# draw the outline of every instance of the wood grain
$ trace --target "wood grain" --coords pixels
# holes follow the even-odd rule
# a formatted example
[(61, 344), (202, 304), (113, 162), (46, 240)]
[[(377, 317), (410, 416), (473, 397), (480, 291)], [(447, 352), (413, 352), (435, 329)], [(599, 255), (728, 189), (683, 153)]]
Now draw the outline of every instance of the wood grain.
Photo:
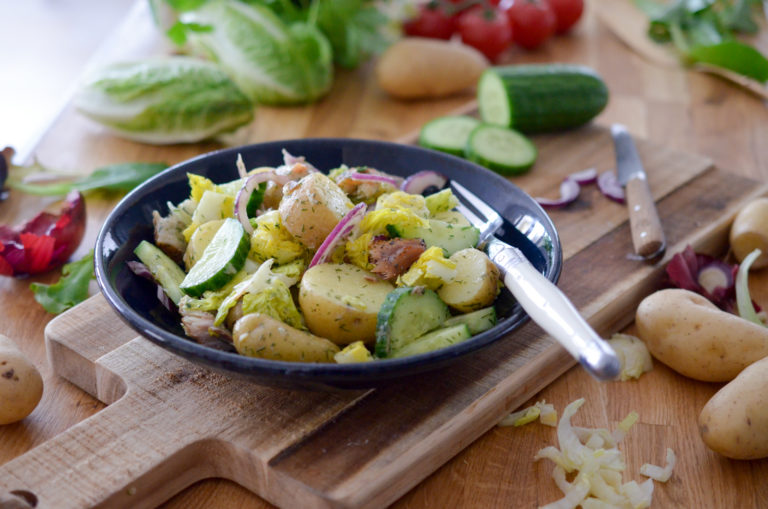
[[(131, 333), (112, 313), (101, 296), (97, 296), (56, 318), (46, 327), (46, 342), (53, 370), (110, 406), (97, 414), (0, 468), (0, 489), (31, 492), (44, 507), (153, 507), (193, 483), (209, 477), (226, 477), (282, 507), (349, 507), (372, 508), (389, 505), (493, 426), (508, 412), (556, 379), (575, 362), (532, 322), (502, 341), (449, 368), (370, 391), (327, 393), (287, 391), (261, 387), (194, 365)], [(566, 259), (561, 287), (597, 331), (606, 336), (630, 322), (639, 300), (659, 285), (663, 265), (649, 265), (625, 255), (632, 251), (626, 209), (616, 227), (605, 216), (616, 215), (612, 210), (593, 215), (583, 224), (593, 224), (594, 239)], [(768, 191), (768, 187), (716, 170), (707, 159), (685, 155), (689, 180), (676, 187), (666, 186), (658, 198), (673, 246), (678, 250), (688, 243), (705, 250), (707, 242), (722, 247), (728, 222), (744, 202)], [(569, 160), (587, 144), (593, 155), (611, 151), (612, 144), (601, 128), (588, 128), (583, 136), (545, 150), (556, 151), (552, 160)], [(647, 166), (663, 183), (667, 174), (676, 170), (677, 153), (666, 150), (666, 158), (650, 158)], [(659, 153), (654, 144), (640, 143), (641, 152)], [(604, 278), (594, 273), (595, 264), (603, 268)], [(728, 180), (728, 191), (718, 189)]]
[[(586, 15), (572, 33), (549, 41), (543, 49), (529, 53), (514, 49), (504, 57), (504, 62), (572, 62), (593, 66), (604, 78), (611, 93), (610, 103), (598, 120), (603, 123), (621, 122), (633, 133), (673, 150), (706, 155), (717, 166), (761, 182), (768, 180), (768, 112), (761, 100), (725, 80), (673, 66), (658, 66), (634, 52), (595, 18), (602, 2), (588, 0)], [(662, 463), (664, 447), (671, 446), (681, 459), (670, 482), (655, 489), (654, 507), (768, 507), (768, 461), (743, 462), (724, 460), (706, 449), (699, 440), (695, 422), (699, 410), (720, 385), (690, 381), (659, 364), (636, 383), (598, 384), (580, 370), (574, 368), (531, 399), (552, 401), (558, 409), (579, 396), (588, 400), (574, 421), (587, 426), (612, 426), (632, 408), (640, 413), (640, 422), (624, 444), (628, 462), (627, 478), (639, 479), (638, 466), (645, 461)], [(476, 508), (533, 507), (555, 500), (559, 495), (550, 477), (550, 465), (531, 461), (537, 449), (555, 442), (554, 430), (540, 425), (520, 428), (493, 428), (392, 505), (397, 508), (452, 507)], [(282, 136), (348, 135), (394, 139), (416, 130), (423, 121), (454, 110), (472, 98), (468, 96), (433, 102), (403, 103), (389, 100), (364, 80), (367, 70), (342, 72), (331, 98), (310, 109), (261, 110), (247, 141), (262, 141)], [(3, 310), (0, 333), (13, 337), (44, 373), (45, 393), (39, 408), (22, 423), (0, 427), (0, 463), (5, 463), (102, 410), (104, 405), (66, 380), (53, 375), (47, 360), (42, 332), (50, 317), (36, 305), (27, 286), (32, 281), (52, 282), (59, 276), (54, 273), (28, 280), (0, 280), (0, 300)], [(35, 154), (46, 164), (84, 174), (101, 164), (131, 160), (163, 160), (173, 163), (217, 146), (202, 145), (155, 148), (115, 140), (67, 108), (41, 141)], [(231, 507), (264, 509), (272, 505), (231, 481), (214, 479), (199, 482), (162, 505), (169, 508)], [(0, 221), (17, 223), (31, 216), (44, 203), (15, 197), (0, 207)], [(92, 196), (88, 198), (89, 216), (88, 235), (78, 255), (91, 245), (103, 211), (107, 211), (115, 197)], [(557, 193), (557, 177), (537, 179), (542, 163), (517, 183), (541, 195)], [(584, 193), (577, 208), (562, 212), (561, 223), (588, 217), (597, 195)], [(751, 288), (760, 303), (768, 303), (768, 274), (764, 271), (753, 276)], [(123, 41), (151, 43), (131, 18), (125, 31), (115, 30)], [(703, 218), (689, 217), (714, 231), (727, 232), (727, 220), (708, 222)], [(715, 252), (723, 245), (707, 234), (702, 245)], [(764, 52), (768, 47), (764, 33), (754, 41)], [(111, 47), (102, 55), (110, 57), (121, 52)], [(609, 280), (611, 276), (595, 269), (592, 274)], [(565, 247), (570, 248), (582, 238), (577, 235)], [(681, 207), (685, 204), (665, 203), (665, 207)], [(350, 108), (338, 96), (348, 96)], [(571, 276), (567, 267), (562, 282)], [(44, 25), (36, 29), (46, 34)]]

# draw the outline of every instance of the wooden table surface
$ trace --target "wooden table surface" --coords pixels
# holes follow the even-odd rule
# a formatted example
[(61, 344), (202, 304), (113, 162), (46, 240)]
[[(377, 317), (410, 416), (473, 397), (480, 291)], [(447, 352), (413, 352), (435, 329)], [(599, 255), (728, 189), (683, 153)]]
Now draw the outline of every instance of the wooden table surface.
[[(720, 167), (759, 180), (768, 179), (768, 111), (761, 99), (717, 77), (651, 64), (622, 44), (595, 16), (601, 2), (593, 0), (574, 33), (551, 41), (542, 50), (528, 54), (512, 50), (504, 59), (508, 62), (577, 62), (594, 67), (604, 78), (611, 92), (610, 104), (597, 120), (602, 123), (623, 122), (631, 132), (680, 150), (707, 155)], [(709, 451), (700, 440), (695, 421), (701, 408), (720, 386), (688, 380), (655, 361), (653, 371), (634, 382), (599, 383), (575, 367), (531, 400), (551, 401), (559, 411), (568, 403), (581, 396), (587, 401), (573, 421), (589, 427), (612, 427), (632, 409), (641, 417), (622, 447), (628, 461), (625, 479), (641, 480), (638, 471), (643, 462), (663, 464), (665, 448), (672, 448), (678, 454), (678, 465), (669, 483), (655, 485), (654, 507), (768, 507), (768, 460), (745, 462), (726, 460)], [(492, 429), (394, 504), (398, 508), (455, 507), (487, 508), (534, 507), (556, 500), (560, 495), (550, 477), (551, 463), (532, 461), (537, 450), (556, 441), (554, 428), (534, 424), (520, 428)], [(399, 103), (386, 98), (372, 85), (361, 86), (370, 70), (369, 66), (353, 71), (340, 72), (331, 96), (353, 107), (337, 110), (332, 99), (309, 108), (259, 109), (256, 122), (241, 141), (253, 142), (290, 137), (333, 136), (397, 139), (438, 115), (452, 111), (471, 100), (470, 95), (423, 103)], [(76, 387), (52, 374), (46, 356), (42, 330), (51, 318), (31, 297), (30, 281), (54, 282), (57, 272), (32, 279), (0, 279), (0, 332), (14, 339), (44, 374), (45, 388), (43, 399), (33, 414), (20, 423), (0, 427), (0, 465), (104, 408), (102, 404)], [(117, 161), (116, 154), (136, 160), (165, 160), (170, 164), (217, 147), (213, 144), (159, 148), (125, 142), (112, 137), (66, 108), (37, 146), (36, 155), (46, 164), (75, 172), (87, 172), (100, 165)], [(211, 507), (262, 508), (271, 506), (232, 482), (213, 479), (192, 486), (166, 503), (166, 508)], [(16, 195), (0, 207), (0, 222), (17, 223), (29, 217), (47, 202)], [(102, 216), (114, 202), (113, 197), (92, 196), (87, 200), (90, 212), (86, 238), (76, 255), (83, 254), (93, 243)], [(760, 303), (768, 301), (768, 278), (759, 275), (752, 286)], [(116, 46), (113, 40), (101, 56), (123, 54), (127, 44)], [(128, 52), (141, 52), (145, 42), (140, 33), (133, 38)], [(131, 16), (147, 15), (144, 9), (137, 9)]]

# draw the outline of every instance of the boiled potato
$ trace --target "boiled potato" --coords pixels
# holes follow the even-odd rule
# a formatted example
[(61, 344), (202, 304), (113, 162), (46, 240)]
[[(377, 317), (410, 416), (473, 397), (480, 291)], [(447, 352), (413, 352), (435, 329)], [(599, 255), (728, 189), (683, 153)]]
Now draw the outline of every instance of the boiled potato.
[(183, 260), (187, 271), (189, 271), (200, 258), (204, 251), (215, 235), (218, 230), (224, 222), (224, 219), (205, 222), (197, 228), (191, 236), (184, 253)]
[(354, 206), (345, 193), (328, 177), (320, 173), (311, 173), (297, 182), (290, 182), (283, 187), (283, 196), (278, 209), (284, 227), (297, 239), (303, 244), (311, 249), (317, 249), (331, 231), (348, 212)]
[(751, 267), (757, 269), (768, 266), (768, 198), (762, 197), (752, 201), (739, 211), (732, 225), (730, 232), (730, 244), (735, 257), (741, 262), (750, 253), (755, 249), (759, 249), (763, 252), (753, 263)]
[(702, 381), (720, 382), (733, 380), (748, 365), (768, 355), (768, 329), (721, 310), (704, 297), (690, 291), (679, 289), (668, 289), (656, 292), (645, 298), (638, 307), (636, 314), (636, 323), (639, 337), (643, 340), (654, 357), (682, 375)]
[(356, 341), (370, 342), (375, 339), (378, 312), (386, 297), (395, 287), (388, 282), (380, 279), (371, 273), (351, 264), (319, 264), (307, 270), (304, 274), (300, 284), (299, 295), (299, 305), (310, 331), (317, 335), (327, 338), (342, 346)]
[(440, 298), (452, 308), (460, 312), (471, 312), (491, 305), (495, 299), (498, 293), (499, 270), (486, 254), (474, 248), (468, 248), (457, 251), (448, 259), (456, 263), (456, 275), (454, 280), (443, 285), (437, 292)]
[(390, 46), (378, 60), (375, 72), (378, 85), (392, 96), (403, 99), (437, 98), (454, 94), (475, 85), (481, 74), (489, 65), (488, 60), (477, 50), (467, 45), (435, 39), (419, 38), (404, 38)]
[(335, 354), (339, 352), (340, 348), (328, 340), (294, 328), (265, 314), (253, 313), (240, 318), (235, 324), (233, 331), (233, 343), (239, 354), (246, 356), (275, 360), (305, 362), (333, 362)]
[(702, 409), (698, 422), (703, 441), (711, 449), (727, 457), (735, 459), (754, 459), (768, 457), (768, 356), (747, 367), (734, 379), (718, 391)]
[(21, 420), (28, 416), (35, 408), (41, 399), (43, 392), (43, 381), (41, 375), (32, 363), (16, 346), (10, 339), (0, 334), (0, 425), (13, 423)]

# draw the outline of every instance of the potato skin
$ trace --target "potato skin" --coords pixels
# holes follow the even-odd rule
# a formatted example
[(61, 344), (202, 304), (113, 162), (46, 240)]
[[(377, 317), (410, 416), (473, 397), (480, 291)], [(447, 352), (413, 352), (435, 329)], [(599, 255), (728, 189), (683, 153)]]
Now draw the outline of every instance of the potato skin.
[(316, 335), (327, 338), (340, 345), (345, 345), (355, 341), (372, 342), (375, 338), (378, 312), (388, 293), (393, 290), (394, 286), (371, 273), (351, 264), (318, 264), (306, 271), (301, 280), (299, 291), (299, 305), (309, 329)]
[(735, 459), (754, 459), (768, 457), (768, 356), (747, 367), (734, 379), (719, 390), (702, 409), (698, 421), (699, 429), (703, 440), (710, 449), (724, 456)]
[(253, 313), (240, 318), (235, 324), (233, 331), (233, 343), (237, 351), (242, 355), (273, 360), (304, 362), (334, 362), (334, 355), (340, 351), (339, 347), (330, 341), (294, 328), (267, 315), (259, 313)]
[(24, 419), (35, 409), (43, 394), (43, 380), (37, 369), (23, 353), (17, 349), (16, 345), (7, 337), (0, 335), (0, 425), (13, 423)]
[(748, 365), (768, 355), (768, 329), (721, 310), (704, 297), (690, 291), (679, 289), (669, 289), (656, 292), (645, 298), (638, 307), (636, 314), (636, 323), (639, 337), (643, 340), (654, 357), (682, 375), (698, 380), (712, 382), (721, 382), (733, 380)]
[(311, 173), (296, 183), (290, 182), (283, 187), (283, 196), (278, 209), (283, 226), (297, 239), (303, 244), (311, 249), (317, 249), (332, 230), (353, 206), (352, 202), (340, 188), (326, 176), (320, 173)]
[(740, 210), (735, 218), (730, 231), (730, 245), (735, 256), (740, 262), (755, 249), (760, 248), (763, 253), (752, 263), (752, 268), (757, 269), (768, 266), (768, 198), (762, 197), (750, 202)]
[(434, 39), (411, 37), (402, 39), (391, 45), (379, 59), (376, 68), (376, 76), (378, 84), (388, 94), (401, 99), (437, 98), (451, 95), (475, 85), (481, 74), (489, 64), (486, 58), (478, 51), (466, 45)]
[(450, 256), (450, 260), (456, 263), (456, 278), (451, 282), (444, 284), (437, 292), (441, 299), (452, 308), (463, 313), (474, 311), (491, 305), (495, 299), (498, 293), (499, 270), (486, 254), (474, 248), (467, 248), (458, 251)]

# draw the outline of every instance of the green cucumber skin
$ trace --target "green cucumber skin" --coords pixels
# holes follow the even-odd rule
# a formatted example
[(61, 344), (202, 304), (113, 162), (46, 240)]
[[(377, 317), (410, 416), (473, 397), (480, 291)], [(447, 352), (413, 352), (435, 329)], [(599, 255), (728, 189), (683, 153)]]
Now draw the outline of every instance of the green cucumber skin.
[(392, 358), (406, 357), (426, 353), (450, 346), (464, 341), (470, 338), (471, 334), (469, 328), (466, 324), (458, 324), (435, 330), (417, 338), (412, 342), (406, 345), (402, 348), (391, 353)]
[[(609, 95), (608, 89), (600, 76), (588, 67), (568, 64), (534, 64), (492, 67), (484, 73), (496, 73), (505, 84), (508, 99), (511, 104), (512, 116), (511, 127), (524, 133), (535, 133), (555, 131), (578, 127), (590, 121), (600, 113), (608, 103)], [(482, 101), (482, 96), (478, 92), (478, 101)]]
[[(446, 116), (437, 118), (424, 125), (420, 132), (419, 143), (423, 147), (444, 152), (455, 156), (464, 157), (464, 150), (469, 133), (473, 129), (480, 124), (480, 120), (467, 116)], [(449, 143), (456, 140), (450, 140), (440, 139), (444, 132), (447, 128), (451, 128), (451, 135), (461, 138), (460, 142), (454, 143)]]
[[(521, 133), (509, 128), (504, 127), (491, 124), (481, 124), (471, 133), (465, 150), (467, 159), (503, 175), (512, 176), (523, 174), (533, 166), (538, 156), (538, 151), (535, 145)], [(478, 150), (479, 144), (475, 144), (475, 136), (480, 136), (484, 130), (504, 130), (509, 132), (518, 137), (521, 142), (525, 144), (527, 149), (531, 155), (527, 162), (521, 164), (501, 163), (486, 157), (482, 150)]]
[(441, 327), (445, 328), (463, 324), (467, 326), (471, 335), (476, 335), (495, 326), (497, 322), (497, 315), (494, 307), (490, 306), (479, 310), (460, 315), (455, 316), (445, 321)]
[(426, 333), (439, 327), (450, 315), (447, 305), (440, 299), (436, 292), (422, 287), (400, 287), (390, 292), (379, 310), (377, 318), (376, 338), (374, 352), (377, 358), (389, 358), (393, 351), (401, 349), (407, 344)]
[[(205, 258), (205, 252), (198, 262), (187, 275), (184, 281), (180, 286), (181, 290), (186, 294), (192, 297), (198, 298), (206, 291), (220, 288), (230, 281), (243, 267), (250, 249), (250, 236), (243, 230), (242, 235), (238, 241), (237, 246), (229, 260), (224, 266), (219, 268), (204, 279), (200, 280), (197, 276), (196, 268), (202, 268), (203, 259)], [(227, 221), (236, 221), (233, 219), (227, 219)], [(215, 243), (212, 241), (209, 246)]]
[(155, 245), (143, 239), (134, 250), (134, 253), (149, 270), (174, 304), (178, 305), (182, 296), (182, 292), (180, 286), (185, 276), (184, 271), (169, 257)]

